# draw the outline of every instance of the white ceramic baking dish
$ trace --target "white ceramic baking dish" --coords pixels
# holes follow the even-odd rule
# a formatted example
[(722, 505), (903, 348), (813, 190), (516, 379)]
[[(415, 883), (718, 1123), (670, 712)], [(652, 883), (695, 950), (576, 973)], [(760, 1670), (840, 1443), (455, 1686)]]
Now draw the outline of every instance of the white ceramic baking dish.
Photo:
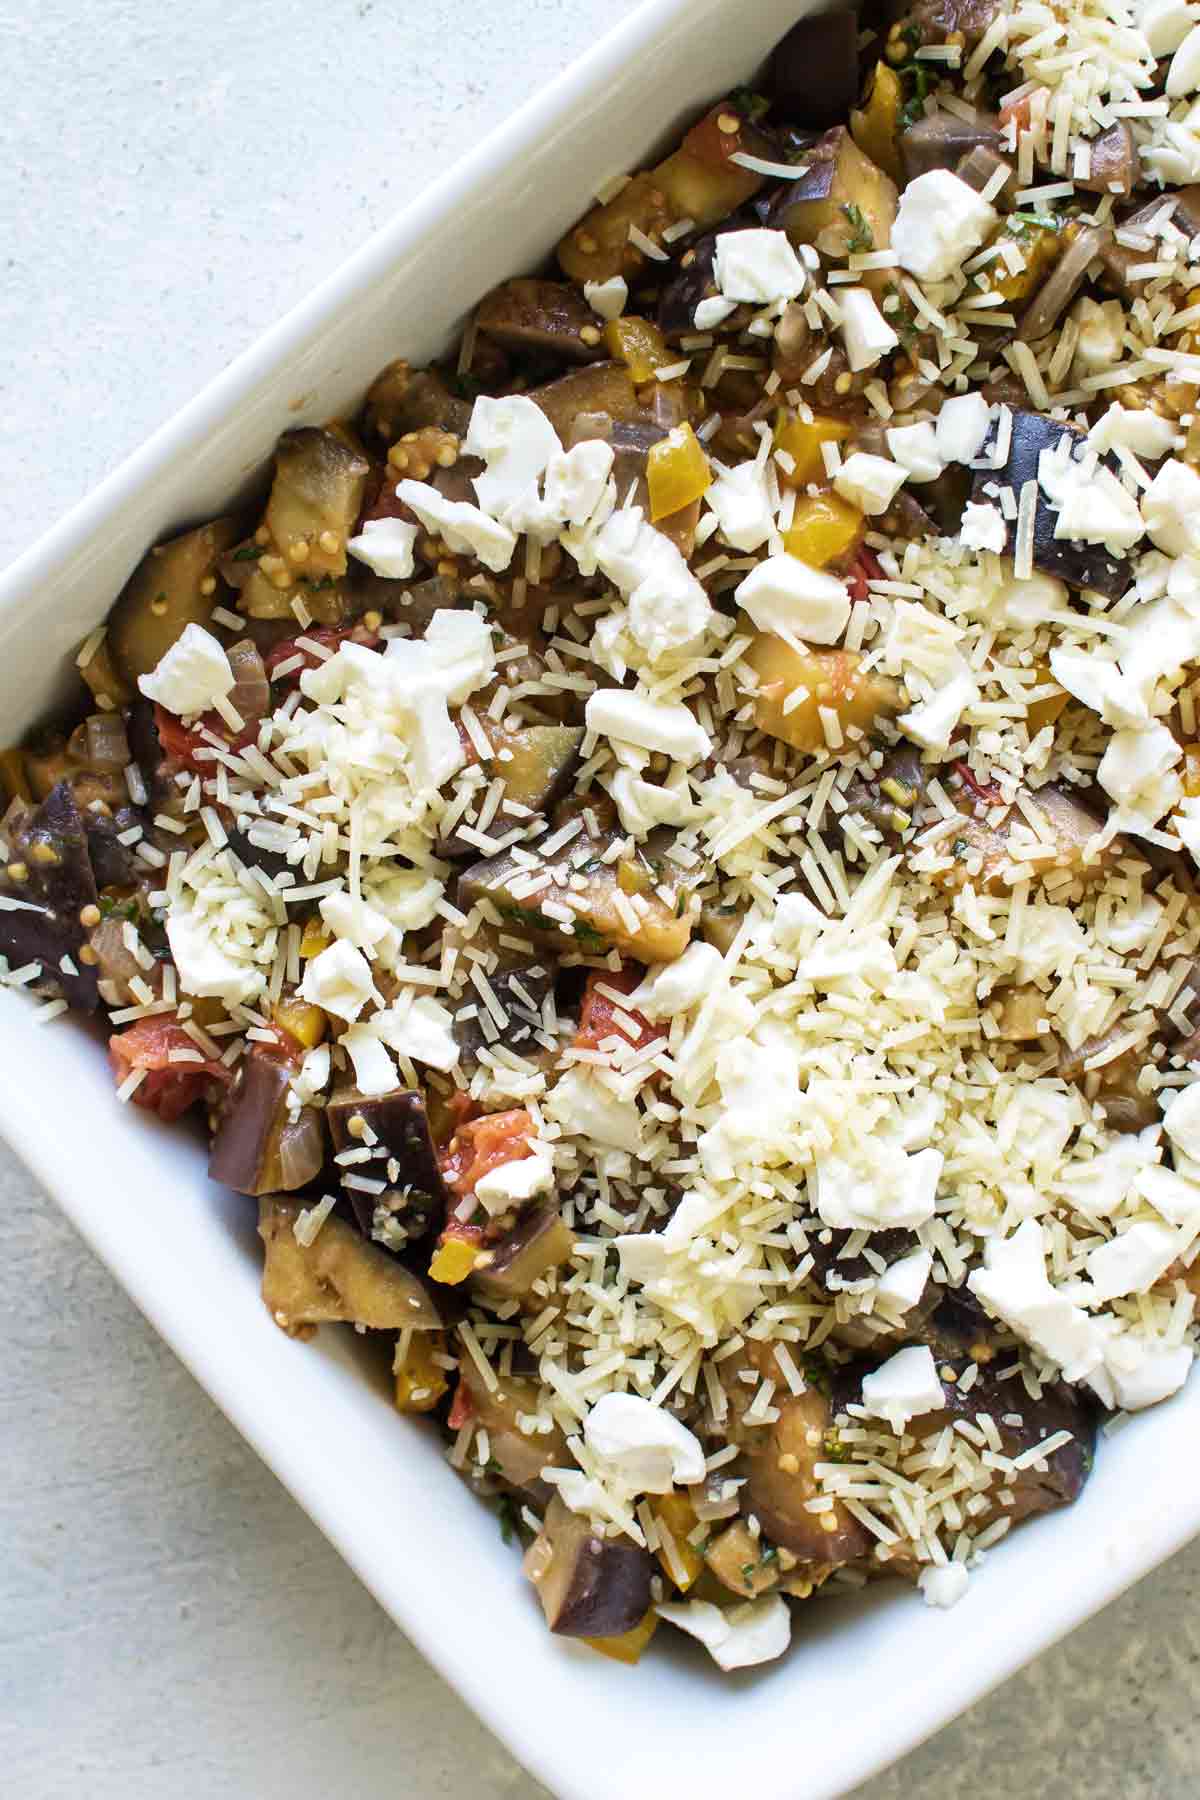
[[(753, 1676), (724, 1678), (666, 1629), (635, 1671), (548, 1636), (513, 1551), (502, 1546), (494, 1519), (447, 1470), (435, 1432), (390, 1411), (382, 1368), (350, 1333), (326, 1332), (315, 1346), (293, 1343), (276, 1330), (261, 1305), (252, 1203), (209, 1184), (200, 1142), (117, 1104), (97, 1034), (62, 1023), (34, 1030), (24, 997), (0, 993), (0, 1128), (166, 1339), (417, 1645), (525, 1764), (564, 1800), (727, 1800), (732, 1792), (819, 1800), (845, 1791), (919, 1741), (1200, 1531), (1200, 1390), (1194, 1388), (1104, 1444), (1097, 1474), (1076, 1508), (1023, 1530), (994, 1556), (953, 1614), (934, 1613), (890, 1583), (867, 1598), (798, 1608), (793, 1654)], [(389, 356), (430, 357), (480, 293), (501, 277), (536, 264), (604, 178), (635, 164), (703, 102), (748, 76), (802, 7), (802, 0), (651, 0), (415, 202), (0, 578), (0, 710), (9, 742), (55, 699), (76, 645), (96, 623), (149, 542), (217, 511), (261, 469), (281, 429), (342, 411)], [(397, 1719), (398, 1770), (403, 1770), (404, 1720)]]

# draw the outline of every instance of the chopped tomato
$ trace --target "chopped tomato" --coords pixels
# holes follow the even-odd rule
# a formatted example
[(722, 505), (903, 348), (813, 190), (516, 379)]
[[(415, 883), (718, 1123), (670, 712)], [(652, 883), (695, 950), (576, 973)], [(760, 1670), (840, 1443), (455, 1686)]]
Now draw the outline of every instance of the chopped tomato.
[(172, 1062), (171, 1051), (197, 1052), (197, 1045), (171, 1013), (143, 1019), (109, 1038), (109, 1053), (118, 1086), (135, 1070), (147, 1071), (131, 1097), (135, 1103), (170, 1121), (176, 1119), (202, 1097), (211, 1079), (231, 1084), (234, 1073), (217, 1060)]
[(1011, 121), (1015, 120), (1018, 134), (1029, 130), (1031, 125), (1032, 104), (1036, 94), (1046, 91), (1035, 83), (1018, 91), (999, 109), (998, 126), (1002, 132)]
[[(196, 725), (187, 726), (157, 703), (154, 708), (156, 729), (164, 754), (181, 766), (201, 775), (215, 776), (212, 738), (216, 738), (233, 752), (252, 741), (257, 732), (257, 724), (248, 725), (239, 733), (233, 734), (221, 716), (214, 712), (203, 715)], [(197, 756), (198, 751), (207, 752), (202, 756)]]
[(957, 760), (952, 766), (961, 783), (977, 801), (987, 806), (1000, 804), (1003, 798), (1000, 788), (993, 783), (981, 782), (965, 761)]
[[(304, 671), (318, 667), (323, 658), (309, 646), (315, 643), (335, 653), (345, 642), (352, 641), (374, 649), (380, 642), (379, 633), (370, 631), (360, 623), (350, 627), (314, 626), (299, 634), (281, 641), (263, 658), (268, 679), (294, 683)], [(298, 657), (303, 661), (281, 678), (275, 675), (279, 666)], [(308, 641), (304, 644), (299, 643), (300, 636)]]
[(868, 582), (884, 579), (884, 571), (876, 555), (868, 548), (864, 546), (859, 551), (845, 579), (848, 587), (850, 599), (855, 602), (866, 601), (869, 597)]
[(447, 1427), (452, 1431), (458, 1431), (472, 1417), (474, 1410), (472, 1397), (465, 1381), (460, 1380), (457, 1385), (454, 1397), (447, 1419)]
[[(636, 1008), (617, 1005), (601, 988), (628, 995), (641, 983), (642, 972), (623, 968), (619, 973), (593, 971), (589, 974), (581, 1008), (579, 1029), (574, 1039), (574, 1048), (597, 1049), (604, 1040), (616, 1035), (638, 1050), (666, 1034), (661, 1027), (652, 1025)], [(618, 1012), (633, 1022), (633, 1033), (618, 1017)]]
[(532, 1153), (529, 1140), (534, 1134), (533, 1122), (527, 1110), (520, 1108), (501, 1113), (487, 1114), (459, 1127), (438, 1160), (447, 1186), (458, 1196), (464, 1198), (473, 1193), (477, 1182), (490, 1171), (510, 1161), (523, 1159)]

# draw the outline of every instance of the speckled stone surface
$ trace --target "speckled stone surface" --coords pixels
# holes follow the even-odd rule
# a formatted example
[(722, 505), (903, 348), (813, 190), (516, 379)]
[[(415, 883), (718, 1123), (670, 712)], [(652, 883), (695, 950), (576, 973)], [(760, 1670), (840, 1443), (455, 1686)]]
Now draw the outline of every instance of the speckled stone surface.
[[(5, 475), (0, 560), (16, 553), (413, 192), (629, 6), (621, 0), (318, 0), (167, 8), (146, 0), (46, 0), (35, 10), (2, 3), (5, 102), (0, 114), (0, 467)], [(17, 1800), (396, 1800), (533, 1800), (543, 1795), (418, 1657), (10, 1157), (0, 1150), (0, 1369), (0, 1786)], [(1200, 1549), (1184, 1554), (894, 1770), (861, 1788), (856, 1800), (1193, 1800), (1197, 1796)], [(803, 1720), (797, 1720), (797, 1777), (803, 1782)]]

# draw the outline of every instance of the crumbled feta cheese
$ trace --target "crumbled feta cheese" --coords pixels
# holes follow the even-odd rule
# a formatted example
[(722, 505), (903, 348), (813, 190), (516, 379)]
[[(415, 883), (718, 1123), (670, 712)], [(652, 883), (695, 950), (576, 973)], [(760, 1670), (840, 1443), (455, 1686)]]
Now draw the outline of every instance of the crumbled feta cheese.
[(1178, 430), (1171, 420), (1163, 418), (1148, 408), (1127, 408), (1114, 401), (1089, 432), (1088, 441), (1091, 448), (1101, 454), (1121, 446), (1139, 457), (1155, 460), (1165, 455), (1178, 442)]
[(1167, 1226), (1147, 1221), (1139, 1221), (1089, 1254), (1086, 1267), (1094, 1292), (1088, 1295), (1089, 1303), (1106, 1301), (1145, 1291), (1161, 1279), (1181, 1248), (1179, 1233)]
[(1144, 730), (1118, 730), (1110, 738), (1097, 770), (1098, 783), (1117, 804), (1130, 829), (1137, 830), (1139, 821), (1153, 825), (1178, 800), (1181, 789), (1179, 777), (1171, 771), (1182, 755), (1177, 741), (1164, 725), (1154, 724)]
[(581, 527), (594, 516), (601, 504), (613, 466), (614, 452), (611, 444), (601, 439), (585, 439), (567, 451), (553, 454), (546, 468), (544, 483), (544, 505), (553, 516), (567, 526)]
[(826, 922), (825, 916), (805, 895), (798, 893), (784, 893), (777, 898), (772, 923), (772, 930), (775, 941), (784, 949), (797, 950), (806, 945), (811, 932), (822, 929)]
[(414, 548), (418, 527), (395, 516), (365, 520), (361, 533), (347, 540), (347, 550), (380, 577), (388, 579), (409, 579), (414, 573)]
[(1109, 921), (1106, 934), (1108, 942), (1118, 954), (1125, 956), (1142, 949), (1154, 933), (1163, 912), (1162, 904), (1151, 896), (1145, 896), (1137, 908), (1113, 915)]
[(883, 1140), (861, 1147), (861, 1160), (854, 1164), (835, 1156), (821, 1156), (816, 1163), (817, 1208), (824, 1223), (834, 1229), (873, 1230), (894, 1227), (915, 1228), (932, 1218), (944, 1160), (942, 1152), (930, 1147), (909, 1155), (896, 1145)]
[(481, 394), (475, 401), (462, 449), (465, 455), (481, 458), (487, 464), (484, 472), (472, 479), (480, 507), (494, 518), (501, 518), (508, 506), (522, 498), (544, 473), (551, 457), (562, 452), (560, 440), (545, 412), (526, 395), (513, 394), (496, 397)]
[(928, 749), (945, 749), (964, 711), (976, 702), (978, 695), (977, 685), (964, 667), (954, 672), (932, 696), (899, 717), (898, 724), (905, 734), (915, 742)]
[(398, 935), (387, 917), (364, 901), (356, 905), (352, 895), (344, 889), (321, 897), (318, 907), (323, 920), (335, 937), (376, 958), (391, 959), (398, 947)]
[(723, 296), (728, 300), (764, 305), (795, 298), (803, 292), (808, 277), (785, 232), (767, 229), (747, 229), (717, 234), (714, 255), (714, 276)]
[(588, 697), (585, 710), (587, 730), (648, 751), (665, 753), (686, 766), (701, 760), (711, 750), (711, 739), (685, 704), (654, 701), (639, 693), (621, 689), (600, 689)]
[(943, 1609), (952, 1608), (965, 1596), (969, 1585), (969, 1574), (963, 1562), (956, 1560), (943, 1565), (935, 1565), (922, 1569), (918, 1575), (917, 1582), (927, 1605)]
[(1143, 1347), (1132, 1332), (1116, 1339), (1107, 1359), (1115, 1405), (1126, 1411), (1135, 1411), (1161, 1402), (1179, 1390), (1187, 1380), (1193, 1360), (1193, 1351), (1187, 1344), (1172, 1348)]
[(1177, 1091), (1167, 1105), (1164, 1121), (1164, 1129), (1173, 1146), (1193, 1162), (1200, 1162), (1200, 1080)]
[(738, 302), (718, 295), (702, 299), (696, 307), (693, 322), (697, 331), (702, 332), (716, 329), (736, 310)]
[(872, 367), (899, 345), (899, 338), (880, 311), (872, 294), (864, 287), (849, 287), (838, 290), (838, 304), (841, 310), (843, 341), (850, 370), (855, 373)]
[(622, 276), (616, 275), (601, 282), (585, 281), (583, 288), (585, 300), (596, 314), (608, 321), (616, 320), (624, 311), (628, 297), (628, 284)]
[(630, 1003), (652, 1020), (672, 1017), (696, 1008), (722, 976), (723, 960), (715, 946), (695, 939), (680, 957), (669, 963), (654, 965), (630, 998)]
[(641, 1117), (635, 1103), (616, 1097), (592, 1070), (576, 1067), (567, 1070), (551, 1090), (544, 1104), (546, 1115), (559, 1125), (565, 1135), (586, 1137), (605, 1147), (635, 1153), (641, 1148)]
[(990, 426), (992, 410), (982, 393), (973, 392), (945, 400), (936, 422), (935, 437), (937, 450), (944, 462), (969, 463), (979, 457)]
[(437, 876), (424, 874), (415, 869), (395, 871), (376, 882), (372, 892), (372, 900), (393, 927), (400, 932), (422, 929), (436, 917), (443, 890), (442, 884)]
[(1146, 529), (1157, 548), (1172, 556), (1200, 555), (1200, 474), (1175, 457), (1169, 457), (1163, 463), (1142, 496), (1141, 513)]
[(1137, 728), (1150, 722), (1145, 698), (1127, 678), (1116, 662), (1100, 651), (1062, 647), (1051, 650), (1049, 661), (1054, 680), (1076, 699), (1096, 713), (1112, 726)]
[(663, 1407), (629, 1393), (610, 1392), (598, 1399), (589, 1411), (584, 1424), (584, 1440), (607, 1474), (615, 1477), (636, 1493), (666, 1494), (675, 1485), (688, 1486), (703, 1480), (706, 1471), (704, 1450), (694, 1434)]
[(862, 1383), (862, 1407), (867, 1414), (885, 1419), (895, 1431), (901, 1432), (911, 1419), (925, 1413), (941, 1409), (945, 1404), (942, 1386), (930, 1348), (924, 1345), (907, 1347), (897, 1352), (878, 1368), (864, 1377)]
[(693, 576), (676, 544), (644, 520), (640, 507), (629, 507), (613, 512), (593, 541), (594, 564), (628, 597), (628, 629), (652, 661), (689, 646), (706, 630), (714, 617), (703, 585)]
[(363, 955), (352, 943), (339, 939), (307, 962), (300, 990), (302, 999), (349, 1022), (355, 1021), (375, 991), (371, 969)]
[(892, 246), (902, 267), (923, 282), (942, 282), (956, 273), (965, 259), (986, 240), (998, 223), (998, 212), (961, 178), (947, 170), (938, 169), (916, 177), (903, 190), (892, 232)]
[(965, 506), (959, 535), (960, 541), (966, 548), (1003, 554), (1007, 541), (1007, 526), (999, 509), (994, 503), (982, 502), (968, 502)]
[(615, 1235), (610, 1241), (618, 1254), (623, 1278), (646, 1285), (666, 1278), (670, 1266), (671, 1253), (660, 1232)]
[(1063, 978), (1087, 948), (1086, 934), (1069, 907), (1041, 902), (1029, 903), (1022, 912), (1020, 937), (1016, 949), (1016, 974), (1019, 981), (1039, 981), (1052, 974)]
[(1044, 1230), (1037, 1220), (1029, 1217), (1006, 1239), (991, 1237), (984, 1242), (985, 1266), (970, 1273), (966, 1285), (987, 1308), (1026, 1341), (1059, 1366), (1068, 1380), (1077, 1381), (1091, 1376), (1103, 1362), (1103, 1338), (1096, 1324), (1078, 1307), (1053, 1287), (1046, 1276)]
[(1200, 1225), (1200, 1184), (1178, 1171), (1182, 1161), (1190, 1164), (1190, 1160), (1177, 1144), (1175, 1158), (1176, 1170), (1168, 1170), (1154, 1164), (1146, 1164), (1136, 1171), (1133, 1184), (1138, 1192), (1160, 1215), (1172, 1224), (1187, 1228), (1190, 1237)]
[(1057, 578), (1039, 571), (1026, 578), (1010, 577), (1003, 582), (996, 596), (997, 610), (1005, 626), (1017, 629), (1036, 628), (1055, 616), (1061, 617), (1068, 606), (1069, 592), (1065, 584)]
[(406, 479), (397, 483), (396, 492), (400, 500), (410, 507), (427, 530), (443, 538), (450, 550), (474, 556), (493, 572), (501, 572), (509, 566), (516, 544), (516, 535), (510, 528), (467, 501), (449, 500), (437, 489), (427, 483)]
[(883, 1301), (896, 1313), (905, 1313), (917, 1305), (924, 1294), (932, 1268), (932, 1255), (928, 1250), (918, 1249), (888, 1267), (878, 1279), (875, 1292), (877, 1301)]
[(530, 1155), (504, 1162), (489, 1170), (475, 1182), (475, 1196), (490, 1215), (495, 1216), (554, 1187), (553, 1161), (546, 1146), (536, 1145)]
[(368, 1098), (392, 1092), (398, 1082), (397, 1068), (387, 1049), (371, 1025), (355, 1024), (343, 1033), (339, 1040), (339, 1046), (349, 1057), (354, 1071), (355, 1083), (360, 1093)]
[(608, 792), (616, 805), (623, 829), (638, 838), (643, 838), (660, 825), (682, 826), (694, 816), (696, 809), (684, 782), (658, 784), (647, 781), (630, 769), (623, 768), (616, 771), (607, 781)]
[(375, 1016), (371, 1022), (372, 1026), (395, 1053), (446, 1073), (458, 1063), (460, 1051), (454, 1036), (452, 1015), (442, 1004), (428, 995), (421, 994), (412, 999), (408, 1005), (403, 998)]
[(705, 503), (718, 519), (720, 535), (729, 546), (746, 552), (756, 550), (766, 543), (775, 529), (775, 520), (764, 469), (753, 461), (746, 461), (726, 470), (713, 482), (704, 495)]
[(1098, 301), (1084, 295), (1072, 307), (1070, 316), (1078, 327), (1079, 333), (1075, 350), (1075, 372), (1080, 377), (1108, 370), (1120, 361), (1124, 345), (1125, 327), (1125, 308), (1120, 300)]
[(841, 465), (834, 478), (833, 484), (837, 493), (869, 515), (885, 513), (906, 479), (907, 471), (895, 462), (866, 452), (854, 451)]
[(196, 623), (188, 623), (176, 641), (165, 653), (151, 673), (139, 677), (138, 686), (143, 695), (177, 716), (189, 716), (205, 712), (232, 690), (235, 678), (224, 648), (212, 634)]
[(1145, 525), (1136, 500), (1110, 471), (1095, 464), (1094, 456), (1089, 452), (1079, 463), (1058, 449), (1041, 451), (1037, 479), (1048, 504), (1057, 510), (1054, 531), (1055, 538), (1102, 544), (1115, 556), (1131, 548), (1144, 535)]
[(1146, 38), (1150, 53), (1156, 61), (1169, 56), (1179, 49), (1193, 27), (1197, 17), (1197, 7), (1186, 0), (1141, 0), (1136, 10), (1137, 23)]
[(694, 1601), (660, 1604), (657, 1608), (658, 1615), (703, 1643), (719, 1666), (726, 1671), (757, 1665), (777, 1658), (789, 1647), (791, 1631), (791, 1614), (785, 1601), (778, 1594), (769, 1594), (743, 1606), (723, 1609), (709, 1602)]
[(331, 1050), (329, 1044), (320, 1044), (307, 1051), (291, 1088), (303, 1105), (309, 1103), (323, 1093), (329, 1083), (332, 1064)]
[(1179, 803), (1170, 823), (1195, 862), (1200, 866), (1200, 798), (1193, 797), (1185, 798)]
[(925, 421), (916, 424), (889, 428), (886, 433), (887, 444), (893, 460), (906, 471), (909, 482), (926, 483), (936, 479), (944, 472), (945, 460), (938, 448), (936, 426), (931, 422)]
[(248, 1003), (262, 991), (266, 982), (266, 971), (233, 953), (217, 936), (216, 921), (177, 903), (169, 909), (166, 921), (166, 933), (182, 993), (201, 998), (219, 998), (229, 1005)]
[(1172, 55), (1165, 83), (1165, 93), (1170, 98), (1180, 98), (1195, 92), (1200, 86), (1200, 25), (1194, 25)]
[(798, 638), (810, 643), (831, 644), (840, 639), (849, 620), (851, 603), (844, 582), (831, 575), (811, 567), (790, 554), (784, 553), (764, 559), (742, 579), (735, 592), (735, 599), (759, 629)]

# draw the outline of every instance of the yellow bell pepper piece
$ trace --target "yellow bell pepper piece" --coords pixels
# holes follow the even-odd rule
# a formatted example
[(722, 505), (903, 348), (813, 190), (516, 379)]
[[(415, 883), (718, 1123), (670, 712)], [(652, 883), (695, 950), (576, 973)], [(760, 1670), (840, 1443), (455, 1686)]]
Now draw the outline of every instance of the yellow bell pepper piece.
[(823, 568), (836, 558), (842, 556), (854, 546), (863, 528), (863, 515), (857, 508), (832, 492), (813, 496), (800, 496), (796, 503), (791, 526), (783, 535), (784, 546), (788, 553), (814, 568)]
[(626, 315), (612, 321), (604, 329), (605, 343), (614, 359), (625, 363), (635, 384), (640, 384), (653, 379), (656, 370), (676, 360), (674, 353), (667, 346), (657, 326), (650, 321), (635, 315)]
[(401, 1413), (417, 1414), (431, 1411), (447, 1391), (448, 1383), (445, 1371), (433, 1360), (434, 1356), (445, 1351), (444, 1333), (434, 1331), (412, 1333), (404, 1363), (394, 1362), (395, 1404)]
[[(1047, 725), (1055, 723), (1065, 708), (1069, 697), (1064, 691), (1033, 702), (1028, 706), (1026, 720), (1028, 734), (1031, 739)], [(1042, 686), (1052, 681), (1053, 677), (1048, 661), (1041, 661), (1035, 668), (1036, 681), (1034, 686)], [(1200, 794), (1200, 786), (1196, 791)]]
[(657, 1553), (660, 1565), (670, 1581), (686, 1594), (703, 1570), (704, 1562), (701, 1552), (687, 1540), (695, 1530), (698, 1522), (692, 1502), (685, 1494), (672, 1492), (657, 1500), (653, 1509), (656, 1522), (670, 1533), (677, 1555), (670, 1558), (661, 1546)]
[(810, 422), (782, 411), (777, 421), (774, 439), (775, 448), (784, 450), (792, 459), (794, 465), (791, 471), (777, 465), (780, 483), (799, 489), (815, 482), (824, 482), (828, 479), (820, 446), (826, 442), (843, 442), (852, 435), (852, 426), (846, 421), (832, 416), (815, 414)]
[(713, 477), (708, 457), (689, 424), (685, 423), (672, 430), (668, 436), (651, 446), (648, 454), (647, 469), (651, 521), (655, 522), (677, 512), (699, 498), (711, 485)]
[(611, 1637), (583, 1638), (584, 1642), (603, 1655), (626, 1664), (633, 1665), (637, 1663), (658, 1626), (658, 1614), (650, 1608), (639, 1623), (624, 1634)]
[(877, 61), (863, 108), (852, 110), (850, 117), (851, 134), (859, 149), (894, 181), (902, 185), (905, 179), (899, 149), (899, 116), (903, 98), (902, 81), (896, 70), (884, 61)]
[(1200, 744), (1184, 745), (1184, 762), (1183, 783), (1185, 797), (1190, 798), (1200, 797)]
[(432, 1279), (447, 1285), (456, 1285), (467, 1279), (474, 1269), (478, 1252), (477, 1244), (467, 1239), (455, 1237), (448, 1239), (439, 1245), (429, 1265), (429, 1274)]
[(301, 959), (309, 959), (315, 957), (328, 947), (333, 940), (320, 918), (315, 915), (307, 920), (303, 929), (299, 952)]
[(326, 1032), (327, 1019), (323, 1009), (294, 997), (276, 1002), (272, 1009), (272, 1020), (307, 1049), (312, 1049), (322, 1041)]

